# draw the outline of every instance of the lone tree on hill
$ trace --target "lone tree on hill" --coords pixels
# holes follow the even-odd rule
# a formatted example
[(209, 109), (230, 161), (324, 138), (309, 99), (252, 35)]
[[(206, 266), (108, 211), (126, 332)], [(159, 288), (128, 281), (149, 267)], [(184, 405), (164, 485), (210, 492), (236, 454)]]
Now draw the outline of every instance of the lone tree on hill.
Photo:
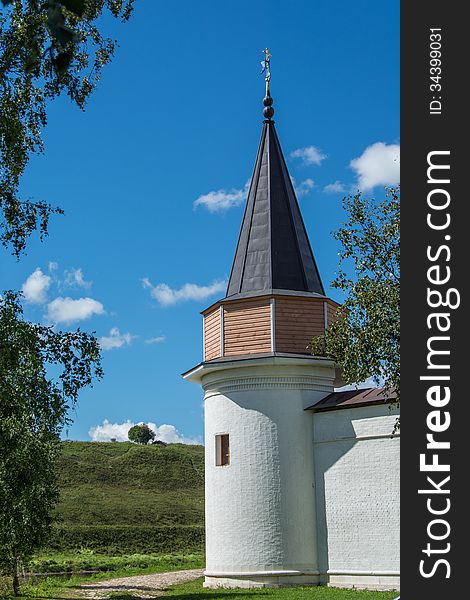
[[(400, 192), (399, 187), (386, 188), (386, 195), (384, 200), (367, 199), (360, 193), (345, 198), (342, 203), (348, 215), (347, 221), (333, 236), (341, 243), (339, 271), (331, 286), (345, 292), (346, 298), (338, 313), (339, 318), (328, 327), (324, 337), (313, 338), (311, 349), (313, 354), (331, 356), (341, 365), (346, 382), (360, 382), (372, 376), (377, 383), (384, 381), (385, 392), (396, 391), (398, 402), (400, 397), (400, 257), (399, 246)], [(343, 264), (351, 260), (353, 269), (344, 269)]]
[(132, 442), (136, 443), (140, 445), (146, 445), (155, 438), (155, 433), (144, 423), (131, 427), (128, 433), (128, 439)]

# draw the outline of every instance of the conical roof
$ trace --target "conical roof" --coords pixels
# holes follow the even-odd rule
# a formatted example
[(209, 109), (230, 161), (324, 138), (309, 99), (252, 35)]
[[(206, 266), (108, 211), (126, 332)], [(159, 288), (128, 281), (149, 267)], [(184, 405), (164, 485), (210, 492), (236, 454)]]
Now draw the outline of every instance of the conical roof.
[(229, 281), (226, 297), (232, 299), (237, 297), (252, 296), (283, 291), (310, 293), (325, 296), (324, 290), (310, 245), (293, 186), (282, 152), (273, 121), (269, 118), (264, 121), (262, 133), (235, 256)]

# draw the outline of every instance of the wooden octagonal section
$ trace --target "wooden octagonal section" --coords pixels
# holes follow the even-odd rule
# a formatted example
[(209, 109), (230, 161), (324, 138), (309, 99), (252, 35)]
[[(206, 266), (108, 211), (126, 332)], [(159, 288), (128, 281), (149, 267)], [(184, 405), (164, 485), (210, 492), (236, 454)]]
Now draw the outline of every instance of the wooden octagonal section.
[(323, 334), (326, 328), (336, 317), (337, 303), (326, 297), (306, 295), (275, 294), (234, 300), (225, 299), (211, 306), (203, 312), (204, 324), (204, 361), (225, 357), (233, 357), (254, 354), (263, 354), (276, 352), (302, 354), (309, 354), (308, 345), (312, 338)]

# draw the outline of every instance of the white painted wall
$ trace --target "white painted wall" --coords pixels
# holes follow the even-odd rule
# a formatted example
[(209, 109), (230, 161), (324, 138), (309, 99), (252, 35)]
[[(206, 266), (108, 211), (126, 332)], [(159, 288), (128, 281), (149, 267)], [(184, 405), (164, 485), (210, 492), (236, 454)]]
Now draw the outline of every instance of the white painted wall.
[[(206, 375), (202, 380), (205, 391), (206, 501), (206, 585), (240, 585), (248, 579), (250, 585), (293, 582), (318, 583), (317, 561), (312, 416), (303, 410), (333, 390), (334, 366), (315, 366), (315, 361), (292, 360), (286, 364), (274, 364), (271, 358), (267, 363), (242, 368), (238, 365)], [(228, 432), (230, 439), (230, 466), (215, 467), (215, 435)]]
[(332, 411), (314, 414), (314, 451), (315, 463), (319, 566), (322, 573), (327, 574), (323, 579), (335, 585), (393, 588), (398, 586), (399, 558), (399, 436), (390, 437), (396, 418), (396, 411), (391, 412), (387, 406), (375, 406)]

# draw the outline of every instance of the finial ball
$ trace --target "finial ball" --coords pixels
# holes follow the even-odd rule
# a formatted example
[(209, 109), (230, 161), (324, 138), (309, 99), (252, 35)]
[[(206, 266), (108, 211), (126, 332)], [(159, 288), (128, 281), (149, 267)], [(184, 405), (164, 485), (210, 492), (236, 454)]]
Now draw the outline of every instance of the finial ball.
[(272, 105), (273, 103), (273, 98), (270, 96), (266, 96), (263, 100), (263, 105), (267, 107)]
[(263, 110), (263, 114), (267, 119), (271, 119), (274, 114), (274, 109), (270, 106), (266, 106)]

